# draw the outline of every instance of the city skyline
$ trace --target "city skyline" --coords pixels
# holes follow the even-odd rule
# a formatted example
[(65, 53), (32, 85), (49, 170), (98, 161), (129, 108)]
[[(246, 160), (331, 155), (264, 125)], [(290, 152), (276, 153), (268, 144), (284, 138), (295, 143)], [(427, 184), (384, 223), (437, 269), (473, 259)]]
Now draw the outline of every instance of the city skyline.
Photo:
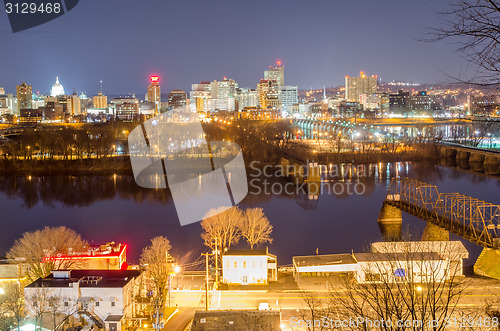
[[(103, 93), (112, 94), (142, 91), (150, 75), (157, 74), (163, 77), (164, 90), (189, 90), (190, 84), (203, 80), (219, 79), (225, 76), (233, 78), (243, 86), (253, 87), (262, 77), (263, 70), (278, 60), (282, 61), (287, 69), (287, 82), (303, 89), (342, 85), (343, 77), (364, 71), (368, 74), (378, 74), (384, 81), (401, 80), (435, 83), (448, 80), (446, 75), (461, 72), (466, 64), (455, 51), (454, 45), (441, 43), (426, 43), (416, 40), (425, 36), (425, 27), (439, 25), (439, 16), (436, 12), (448, 8), (443, 4), (401, 4), (395, 1), (381, 3), (337, 4), (321, 1), (311, 4), (278, 1), (270, 3), (257, 2), (236, 4), (224, 2), (199, 3), (195, 4), (147, 2), (120, 2), (121, 15), (112, 15), (118, 3), (114, 1), (103, 3), (88, 1), (81, 4), (72, 12), (42, 26), (13, 35), (5, 33), (9, 27), (6, 19), (0, 23), (0, 29), (5, 47), (4, 61), (11, 65), (0, 68), (0, 85), (11, 91), (22, 81), (27, 81), (35, 87), (52, 85), (55, 76), (59, 76), (69, 91), (85, 91), (90, 95), (96, 95), (103, 80)], [(258, 24), (258, 17), (269, 11), (274, 13), (271, 26)], [(34, 54), (31, 47), (43, 47), (53, 51)], [(87, 25), (89, 17), (96, 23), (91, 26)], [(192, 14), (192, 6), (201, 9)], [(125, 24), (132, 19), (138, 24)], [(347, 26), (350, 34), (342, 33)], [(73, 44), (71, 48), (65, 47), (65, 43)]]

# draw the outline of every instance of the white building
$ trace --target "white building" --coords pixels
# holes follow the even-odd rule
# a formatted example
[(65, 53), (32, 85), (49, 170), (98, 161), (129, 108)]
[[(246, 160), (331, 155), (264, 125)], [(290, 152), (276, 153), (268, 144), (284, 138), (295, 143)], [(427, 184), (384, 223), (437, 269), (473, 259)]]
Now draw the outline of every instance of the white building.
[(65, 91), (63, 85), (60, 84), (59, 81), (58, 77), (56, 77), (56, 83), (52, 86), (51, 91), (51, 96), (54, 97), (65, 95)]
[(246, 88), (239, 88), (238, 90), (237, 88), (235, 99), (238, 103), (238, 110), (242, 110), (246, 107), (257, 107), (259, 103), (259, 95), (256, 89)]
[(372, 252), (387, 253), (402, 253), (411, 254), (421, 252), (435, 252), (446, 261), (447, 277), (448, 279), (459, 276), (463, 276), (463, 259), (467, 259), (469, 257), (469, 253), (461, 241), (408, 241), (406, 242), (377, 242), (373, 243), (371, 248)]
[(335, 254), (327, 255), (299, 256), (293, 257), (293, 271), (294, 277), (299, 285), (302, 277), (328, 277), (343, 274), (353, 275), (358, 283), (375, 283), (379, 282), (390, 283), (410, 280), (415, 283), (443, 282), (463, 275), (463, 259), (469, 258), (469, 253), (460, 241), (412, 241), (410, 242), (379, 242), (373, 243), (370, 253)]
[(133, 299), (139, 292), (142, 279), (140, 270), (62, 270), (53, 271), (51, 275), (41, 278), (24, 288), (26, 310), (32, 317), (49, 298), (55, 298), (61, 319), (70, 315), (76, 319), (83, 318), (90, 324), (111, 331), (118, 331), (125, 330), (129, 325), (131, 318), (135, 316), (135, 307)]
[(298, 102), (298, 87), (296, 86), (280, 86), (279, 89), (279, 97), (281, 100), (282, 110), (284, 114), (291, 114), (292, 112), (292, 108), (291, 110), (292, 105), (297, 104)]
[(277, 259), (275, 255), (270, 254), (267, 249), (263, 250), (228, 250), (222, 257), (222, 266), (223, 282), (230, 284), (267, 284), (271, 281), (277, 281)]
[(352, 254), (358, 264), (358, 269), (355, 276), (358, 283), (393, 283), (411, 280), (411, 283), (425, 283), (444, 282), (447, 278), (447, 262), (435, 252), (422, 252), (409, 254), (405, 253), (358, 253)]
[(356, 273), (358, 269), (358, 264), (351, 254), (330, 254), (326, 255), (297, 256), (293, 257), (293, 275), (299, 286), (302, 277), (315, 276), (325, 276), (327, 277), (342, 274)]
[(14, 114), (17, 109), (17, 98), (16, 98), (11, 94), (5, 94), (4, 88), (0, 88), (0, 115), (9, 114)]

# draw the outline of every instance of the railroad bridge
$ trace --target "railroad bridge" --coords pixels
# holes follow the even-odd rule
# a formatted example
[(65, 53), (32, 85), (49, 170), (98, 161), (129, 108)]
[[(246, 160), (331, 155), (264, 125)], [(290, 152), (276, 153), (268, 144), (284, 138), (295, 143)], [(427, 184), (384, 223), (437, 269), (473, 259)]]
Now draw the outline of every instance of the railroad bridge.
[[(436, 186), (410, 178), (393, 178), (388, 191), (378, 219), (380, 229), (399, 229), (399, 238), (394, 235), (394, 231), (388, 233), (396, 240), (400, 239), (401, 233), (402, 211), (419, 218), (427, 222), (426, 231), (445, 232), (449, 231), (480, 246), (484, 247), (474, 266), (475, 273), (481, 275), (500, 279), (500, 273), (498, 267), (500, 263), (500, 206), (458, 193), (440, 193)], [(449, 240), (441, 238), (423, 238), (423, 240)]]
[(500, 249), (500, 206), (458, 193), (440, 193), (435, 185), (428, 184), (411, 178), (393, 178), (383, 204), (393, 206), (407, 213), (439, 226), (483, 247)]

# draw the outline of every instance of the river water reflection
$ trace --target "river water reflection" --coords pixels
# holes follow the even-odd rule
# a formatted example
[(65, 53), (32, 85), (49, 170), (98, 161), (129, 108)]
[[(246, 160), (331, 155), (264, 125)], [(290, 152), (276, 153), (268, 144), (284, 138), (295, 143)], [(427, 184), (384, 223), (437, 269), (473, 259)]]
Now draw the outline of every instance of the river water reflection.
[[(2, 226), (0, 232), (0, 256), (4, 253), (22, 233), (46, 226), (65, 225), (74, 229), (90, 242), (99, 243), (110, 241), (127, 243), (129, 247), (128, 261), (137, 262), (142, 249), (153, 236), (166, 235), (172, 242), (172, 253), (183, 263), (197, 260), (204, 248), (200, 235), (202, 227), (197, 223), (181, 227), (168, 190), (154, 190), (137, 187), (132, 176), (122, 175), (98, 176), (37, 176), (12, 175), (0, 176), (0, 205)], [(290, 264), (292, 256), (316, 254), (341, 253), (365, 250), (371, 242), (382, 240), (377, 218), (392, 176), (409, 176), (438, 186), (439, 192), (458, 192), (497, 204), (500, 182), (498, 178), (476, 173), (461, 169), (442, 166), (424, 162), (365, 165), (357, 170), (344, 164), (342, 176), (323, 177), (333, 184), (338, 183), (335, 191), (324, 190), (318, 195), (303, 191), (283, 192), (258, 190), (264, 188), (263, 179), (268, 181), (269, 185), (290, 183), (289, 179), (274, 174), (268, 178), (255, 169), (248, 169), (250, 194), (240, 203), (240, 207), (262, 207), (274, 227), (272, 236), (274, 241), (269, 247), (270, 251), (278, 256), (279, 265)], [(419, 237), (425, 228), (426, 222), (403, 213), (403, 232)], [(472, 264), (480, 253), (480, 247), (464, 241), (471, 254), (468, 264)], [(357, 191), (340, 191), (348, 185), (358, 185)], [(361, 172), (365, 176), (356, 176), (356, 171)]]

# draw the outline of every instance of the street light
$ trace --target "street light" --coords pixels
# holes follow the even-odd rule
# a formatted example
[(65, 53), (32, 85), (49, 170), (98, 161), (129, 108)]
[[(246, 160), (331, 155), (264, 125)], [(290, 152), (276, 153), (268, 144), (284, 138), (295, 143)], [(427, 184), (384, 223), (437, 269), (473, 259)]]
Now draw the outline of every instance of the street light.
[(0, 295), (4, 295), (5, 294), (5, 290), (2, 288), (0, 288)]

